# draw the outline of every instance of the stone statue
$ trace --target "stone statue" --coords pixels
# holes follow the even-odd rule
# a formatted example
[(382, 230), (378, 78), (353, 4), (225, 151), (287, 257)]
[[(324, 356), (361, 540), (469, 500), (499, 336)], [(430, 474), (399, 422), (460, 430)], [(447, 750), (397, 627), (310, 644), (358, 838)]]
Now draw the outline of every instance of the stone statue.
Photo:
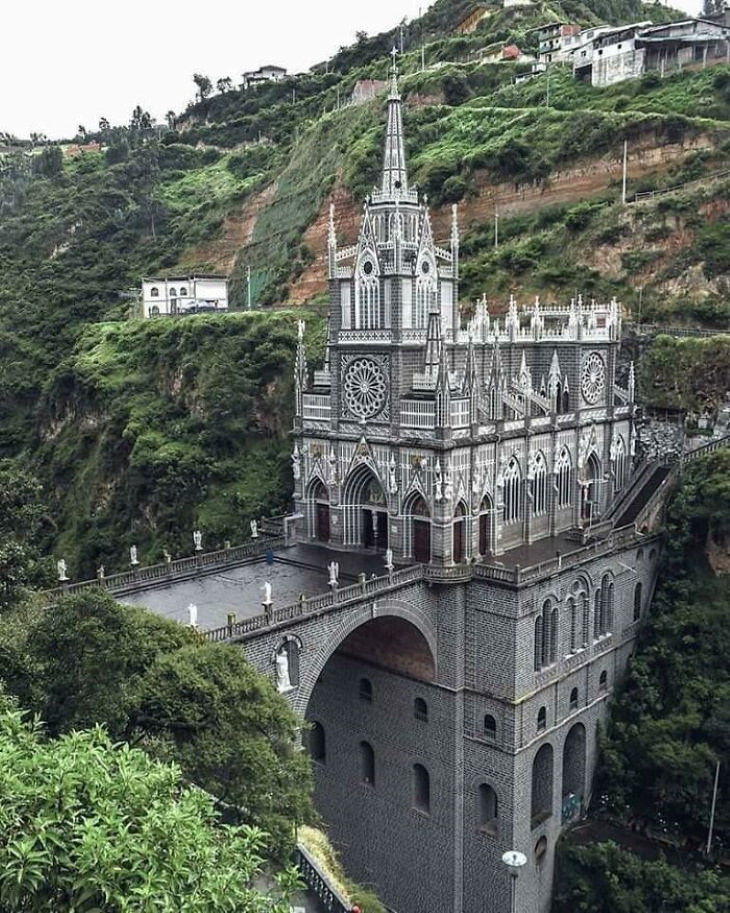
[(301, 458), (298, 446), (295, 442), (294, 450), (291, 457), (293, 477), (296, 482), (301, 478)]
[(105, 576), (105, 569), (104, 565), (100, 565), (97, 569), (97, 579), (102, 580), (104, 580)]
[(329, 578), (328, 582), (329, 586), (333, 587), (337, 586), (338, 582), (339, 572), (339, 563), (335, 561), (331, 561), (328, 566)]
[(132, 545), (129, 550), (130, 558), (130, 564), (134, 567), (139, 564), (138, 557), (137, 549), (136, 545)]
[(336, 484), (336, 477), (337, 457), (335, 453), (334, 449), (331, 448), (328, 456), (329, 476), (328, 480), (330, 484)]
[(392, 548), (387, 548), (385, 554), (385, 566), (390, 574), (393, 570), (394, 567), (393, 562), (393, 552)]
[(257, 522), (255, 519), (250, 521), (250, 525), (251, 535), (252, 539), (258, 539), (258, 529)]
[(389, 486), (389, 494), (394, 495), (398, 492), (397, 476), (396, 465), (394, 457), (392, 456), (390, 461), (388, 470)]
[(202, 551), (202, 533), (199, 529), (193, 530), (193, 540), (195, 548), (195, 551)]
[(262, 601), (265, 606), (270, 606), (272, 602), (272, 588), (270, 582), (264, 581), (263, 587), (264, 597)]
[(170, 552), (166, 549), (163, 552), (164, 560), (167, 565), (171, 564), (172, 558), (172, 556)]
[(435, 498), (437, 502), (443, 500), (443, 482), (440, 461), (437, 459), (434, 469), (434, 476)]
[(445, 500), (450, 501), (453, 496), (453, 483), (452, 479), (451, 474), (445, 476), (443, 492), (443, 496)]
[(298, 339), (300, 342), (303, 340), (305, 331), (305, 321), (301, 320), (298, 320)]
[(278, 692), (285, 692), (293, 689), (292, 688), (289, 665), (289, 657), (286, 645), (283, 645), (276, 655), (276, 683)]
[(196, 604), (190, 603), (187, 608), (188, 614), (188, 623), (190, 627), (197, 628), (198, 620), (198, 609)]
[(57, 568), (58, 578), (60, 582), (64, 582), (68, 580), (67, 571), (67, 564), (63, 558), (57, 561)]

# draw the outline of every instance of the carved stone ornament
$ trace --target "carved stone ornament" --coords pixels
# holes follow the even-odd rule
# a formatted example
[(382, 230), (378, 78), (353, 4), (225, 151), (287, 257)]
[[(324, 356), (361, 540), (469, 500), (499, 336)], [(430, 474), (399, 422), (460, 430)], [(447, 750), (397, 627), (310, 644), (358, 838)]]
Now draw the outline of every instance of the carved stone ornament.
[(594, 405), (600, 400), (604, 393), (606, 385), (606, 370), (602, 357), (596, 352), (591, 352), (584, 357), (581, 367), (581, 391), (584, 401), (590, 405)]

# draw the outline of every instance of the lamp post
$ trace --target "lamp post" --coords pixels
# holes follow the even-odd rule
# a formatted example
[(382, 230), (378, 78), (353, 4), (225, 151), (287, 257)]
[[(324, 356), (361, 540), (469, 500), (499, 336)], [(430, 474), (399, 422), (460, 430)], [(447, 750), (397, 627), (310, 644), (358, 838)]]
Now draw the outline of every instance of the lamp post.
[(511, 913), (517, 913), (516, 898), (516, 888), (519, 869), (525, 865), (527, 861), (526, 855), (513, 849), (503, 854), (502, 859), (503, 863), (508, 867), (511, 881), (511, 904), (510, 909)]

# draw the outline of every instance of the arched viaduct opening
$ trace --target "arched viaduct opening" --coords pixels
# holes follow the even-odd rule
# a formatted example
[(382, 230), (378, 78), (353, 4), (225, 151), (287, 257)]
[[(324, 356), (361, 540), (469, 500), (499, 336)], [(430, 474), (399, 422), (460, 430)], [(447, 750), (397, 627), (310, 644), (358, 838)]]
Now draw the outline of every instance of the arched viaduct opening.
[(323, 661), (304, 712), (308, 725), (304, 741), (312, 759), (315, 783), (315, 803), (350, 875), (361, 883), (373, 884), (387, 903), (395, 909), (404, 907), (403, 884), (392, 864), (405, 846), (420, 846), (416, 867), (423, 870), (424, 899), (444, 889), (434, 881), (440, 849), (438, 821), (450, 808), (444, 751), (446, 746), (455, 744), (449, 733), (454, 715), (449, 703), (452, 695), (436, 686), (437, 662), (433, 632), (415, 617), (384, 613), (363, 621), (347, 633)]

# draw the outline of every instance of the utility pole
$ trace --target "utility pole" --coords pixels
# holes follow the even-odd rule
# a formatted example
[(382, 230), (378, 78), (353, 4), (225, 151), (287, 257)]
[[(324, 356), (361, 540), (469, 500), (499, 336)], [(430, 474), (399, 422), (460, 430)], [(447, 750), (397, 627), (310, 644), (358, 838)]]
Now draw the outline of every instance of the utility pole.
[(498, 247), (499, 241), (499, 216), (497, 208), (495, 203), (494, 220), (494, 245), (495, 251)]
[(546, 107), (550, 107), (550, 69), (549, 62), (546, 62)]
[(246, 265), (246, 278), (247, 300), (247, 309), (250, 310), (252, 305), (251, 304), (251, 270), (250, 265)]
[(719, 779), (720, 761), (718, 760), (716, 764), (713, 793), (711, 808), (711, 812), (706, 849), (706, 853), (709, 855), (711, 848), (713, 834), (715, 813)]
[(627, 173), (628, 151), (628, 140), (625, 138), (623, 149), (623, 165), (622, 188), (622, 202), (625, 206), (627, 202)]
[(641, 317), (643, 294), (643, 285), (639, 289), (638, 313), (637, 318), (637, 323), (640, 330), (641, 324)]

